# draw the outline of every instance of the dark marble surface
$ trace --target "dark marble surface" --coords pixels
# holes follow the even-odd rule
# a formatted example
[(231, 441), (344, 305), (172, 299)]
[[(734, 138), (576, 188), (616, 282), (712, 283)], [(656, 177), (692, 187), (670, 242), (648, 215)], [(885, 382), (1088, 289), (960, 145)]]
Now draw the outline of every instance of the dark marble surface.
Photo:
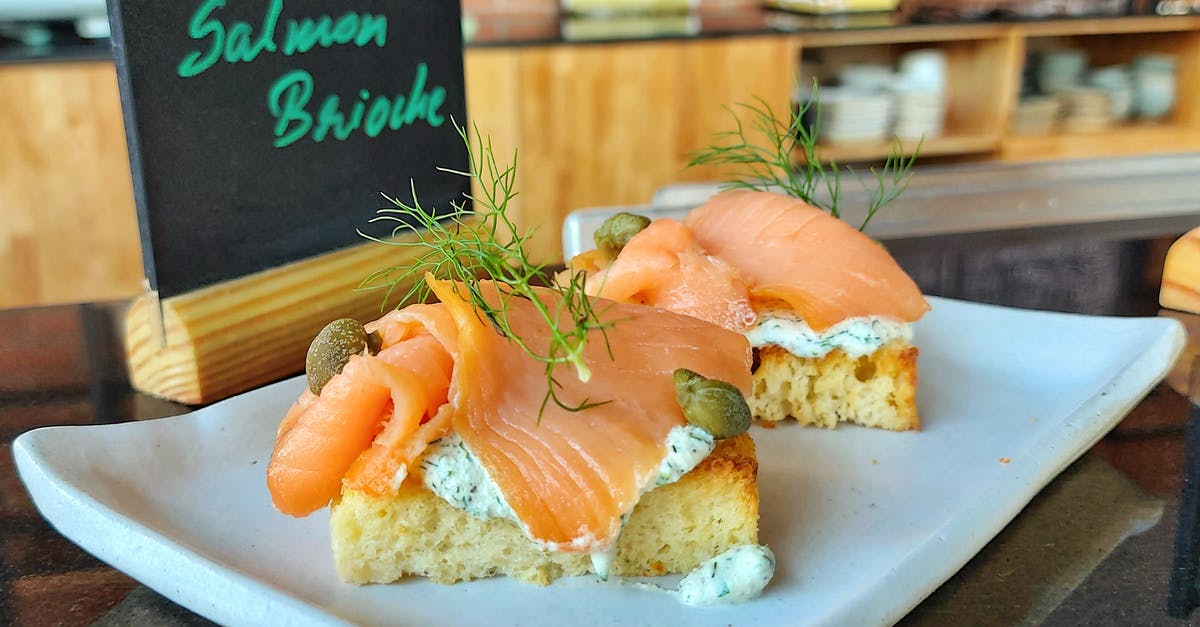
[[(960, 22), (956, 16), (938, 12), (911, 14), (899, 12), (835, 15), (811, 15), (752, 7), (674, 15), (573, 16), (569, 15), (464, 15), (465, 46), (488, 47), (704, 38), (785, 33), (848, 31), (904, 27), (920, 27)], [(70, 21), (32, 25), (0, 21), (0, 64), (111, 59), (111, 48), (108, 39), (87, 39), (77, 36)], [(1122, 14), (1109, 15), (1057, 17), (1053, 19), (1117, 18), (1132, 15), (1155, 15), (1153, 7), (1130, 9)], [(1019, 17), (998, 12), (974, 17), (971, 23), (1022, 21)], [(49, 39), (32, 45), (26, 34), (32, 27), (39, 31), (36, 39)], [(1173, 16), (1158, 16), (1168, 20)]]
[(26, 430), (49, 425), (102, 424), (180, 414), (188, 408), (133, 392), (128, 385), (117, 326), (123, 304), (111, 303), (0, 310), (0, 529), (0, 624), (39, 625), (80, 625), (93, 623), (138, 588), (138, 583), (95, 559), (56, 533), (37, 512), (16, 475), (10, 442)]
[[(1110, 624), (1117, 625), (1189, 625), (1166, 614), (1165, 606), (1185, 448), (1186, 399), (1163, 384), (1150, 393), (1117, 428), (1042, 491), (1008, 527), (902, 622), (906, 625)], [(44, 425), (97, 424), (147, 419), (187, 412), (186, 407), (136, 393), (128, 387), (119, 339), (122, 302), (0, 311), (0, 537), (0, 624), (43, 625), (193, 625), (207, 622), (92, 557), (56, 533), (36, 512), (15, 472), (10, 442), (22, 432)], [(982, 300), (1100, 313), (1153, 313), (1150, 285), (1156, 283), (1157, 241), (1124, 243), (1040, 245), (977, 255), (945, 249), (960, 260), (959, 278), (937, 291), (951, 295), (963, 284)], [(1044, 274), (1049, 258), (1070, 272)], [(945, 276), (922, 279), (927, 290)], [(1097, 281), (1119, 267), (1118, 279)], [(1006, 283), (997, 277), (1025, 277)]]
[(48, 62), (83, 61), (100, 61), (113, 59), (109, 39), (86, 39), (77, 34), (74, 25), (68, 22), (53, 22), (41, 24), (20, 24), (0, 22), (0, 65)]
[[(755, 7), (744, 7), (739, 9), (704, 11), (683, 15), (637, 16), (543, 15), (489, 16), (485, 19), (467, 18), (468, 45), (487, 46), (535, 45), (660, 39), (685, 39), (787, 33), (876, 30), (890, 28), (918, 28), (963, 23), (1005, 23), (1030, 21), (1023, 17), (1001, 11), (975, 15), (965, 21), (958, 13), (945, 11), (893, 12), (817, 15)], [(1133, 2), (1131, 8), (1119, 13), (1069, 16), (1058, 15), (1048, 18), (1063, 20), (1141, 16), (1172, 17), (1156, 15), (1153, 7)]]

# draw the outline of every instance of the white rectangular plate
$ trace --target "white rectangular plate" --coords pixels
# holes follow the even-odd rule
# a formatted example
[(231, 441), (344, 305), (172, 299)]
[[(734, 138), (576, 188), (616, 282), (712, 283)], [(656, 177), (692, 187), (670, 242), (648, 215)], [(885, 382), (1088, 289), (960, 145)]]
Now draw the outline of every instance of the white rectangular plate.
[(264, 483), (277, 423), (304, 383), (296, 378), (179, 417), (106, 426), (52, 427), (25, 433), (13, 445), (19, 472), (41, 512), (60, 532), (100, 558), (170, 598), (221, 624), (384, 623), (409, 625), (654, 624), (887, 624), (900, 618), (948, 578), (1009, 522), (1041, 488), (1106, 433), (1163, 377), (1184, 344), (1180, 324), (1163, 318), (1108, 318), (1015, 310), (934, 298), (932, 311), (919, 323), (921, 432), (896, 433), (848, 427), (825, 431), (784, 424), (773, 430), (754, 429), (760, 460), (761, 540), (778, 554), (777, 576), (760, 600), (733, 607), (704, 610), (681, 606), (669, 595), (586, 578), (566, 579), (541, 589), (498, 578), (447, 587), (418, 578), (396, 584), (359, 587), (339, 582), (333, 571), (325, 511), (300, 521), (274, 512)]

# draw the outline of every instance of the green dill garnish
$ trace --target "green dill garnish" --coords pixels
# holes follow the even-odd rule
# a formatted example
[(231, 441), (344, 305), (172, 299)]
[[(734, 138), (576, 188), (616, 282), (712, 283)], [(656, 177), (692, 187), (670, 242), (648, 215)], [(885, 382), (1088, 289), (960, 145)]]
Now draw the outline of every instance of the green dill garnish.
[[(409, 264), (382, 269), (364, 278), (359, 289), (386, 289), (385, 308), (398, 286), (410, 285), (399, 304), (428, 299), (431, 289), (422, 278), (427, 272), (436, 278), (454, 281), (466, 289), (465, 299), (501, 336), (518, 345), (524, 353), (543, 364), (548, 388), (538, 413), (539, 421), (549, 401), (572, 413), (602, 404), (587, 399), (570, 405), (558, 397), (557, 366), (570, 364), (581, 381), (587, 382), (592, 374), (583, 357), (590, 332), (599, 331), (611, 356), (606, 330), (613, 323), (601, 321), (586, 290), (586, 272), (565, 273), (558, 282), (545, 265), (532, 263), (523, 247), (534, 232), (521, 233), (506, 211), (516, 194), (517, 153), (509, 166), (497, 162), (490, 138), (484, 139), (476, 126), (473, 140), (463, 126), (454, 125), (468, 149), (468, 172), (442, 168), (438, 170), (478, 181), (480, 195), (464, 194), (474, 211), (467, 211), (465, 202), (452, 202), (451, 213), (440, 217), (422, 207), (413, 184), (411, 188), (412, 204), (384, 195), (395, 206), (379, 209), (371, 222), (397, 222), (390, 240), (359, 233), (365, 238), (388, 245), (426, 249)], [(517, 334), (508, 317), (516, 300), (529, 302), (550, 330), (547, 346), (533, 346), (530, 339)], [(486, 297), (478, 280), (489, 279), (495, 287), (495, 297)]]
[[(745, 172), (722, 184), (723, 189), (745, 189), (763, 191), (780, 191), (840, 218), (841, 174), (843, 170), (835, 161), (824, 162), (819, 155), (818, 145), (821, 111), (818, 85), (814, 82), (811, 99), (798, 107), (792, 108), (786, 120), (777, 114), (765, 100), (756, 97), (753, 103), (739, 103), (736, 109), (725, 107), (735, 122), (734, 130), (719, 132), (717, 144), (693, 153), (688, 166), (713, 165), (737, 166)], [(898, 198), (908, 186), (921, 142), (907, 159), (897, 139), (882, 168), (871, 167), (869, 171), (875, 181), (873, 187), (852, 167), (843, 168), (855, 177), (868, 193), (867, 213), (858, 230), (863, 230), (879, 209)], [(738, 114), (739, 109), (749, 116), (749, 131)], [(811, 109), (813, 116), (812, 124), (806, 124), (805, 119)], [(750, 130), (762, 136), (760, 142), (751, 137)], [(794, 162), (799, 155), (802, 164)]]

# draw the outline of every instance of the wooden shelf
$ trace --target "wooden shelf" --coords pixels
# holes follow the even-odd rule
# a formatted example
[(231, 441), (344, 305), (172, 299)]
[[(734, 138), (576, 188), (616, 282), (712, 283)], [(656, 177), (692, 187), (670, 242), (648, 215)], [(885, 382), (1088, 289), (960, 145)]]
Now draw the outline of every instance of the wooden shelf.
[(1200, 150), (1200, 130), (1193, 125), (1165, 123), (1139, 123), (1135, 122), (1114, 127), (1105, 131), (1094, 133), (1071, 133), (1063, 132), (1046, 135), (1006, 135), (1001, 142), (998, 158), (1007, 161), (1025, 161), (1084, 158), (1102, 156), (1120, 156), (1157, 153), (1188, 152)]
[[(1016, 67), (1021, 54), (1020, 44), (1012, 38), (987, 36), (981, 39), (953, 39), (915, 44), (867, 44), (812, 47), (805, 37), (800, 52), (820, 81), (837, 81), (838, 68), (855, 63), (883, 63), (894, 67), (905, 53), (916, 48), (934, 47), (942, 53), (946, 64), (944, 135), (928, 138), (921, 144), (920, 155), (925, 156), (986, 156), (996, 150), (1018, 87), (1019, 72)], [(895, 143), (889, 141), (825, 144), (820, 150), (821, 159), (841, 162), (881, 161), (891, 154)], [(915, 151), (918, 141), (903, 141), (903, 152), (908, 155)], [(993, 32), (985, 29), (977, 32), (986, 34)], [(991, 29), (1000, 25), (986, 25)]]
[(1200, 16), (1189, 15), (1185, 16), (1146, 16), (1128, 17), (1120, 19), (1089, 19), (1034, 21), (1015, 24), (1014, 28), (1021, 36), (1032, 37), (1153, 33), (1194, 31), (1200, 29)]
[(803, 33), (799, 35), (802, 45), (806, 47), (833, 47), (886, 44), (929, 43), (955, 41), (967, 41), (1007, 37), (1013, 30), (1013, 25), (1000, 23), (909, 26), (893, 28), (869, 29), (854, 31), (830, 31)]
[[(1000, 137), (992, 134), (953, 134), (943, 136), (928, 138), (921, 142), (914, 140), (899, 141), (902, 153), (906, 156), (910, 156), (920, 143), (919, 155), (927, 157), (984, 153), (994, 151), (999, 145)], [(896, 144), (892, 142), (848, 142), (820, 144), (818, 154), (823, 160), (843, 163), (861, 161), (872, 161), (886, 159)]]
[(1182, 16), (1139, 16), (1116, 19), (1109, 18), (1042, 20), (1022, 22), (930, 25), (843, 31), (832, 31), (800, 33), (802, 45), (806, 47), (834, 47), (885, 44), (930, 43), (1012, 37), (1036, 37), (1181, 32), (1200, 30), (1200, 15)]

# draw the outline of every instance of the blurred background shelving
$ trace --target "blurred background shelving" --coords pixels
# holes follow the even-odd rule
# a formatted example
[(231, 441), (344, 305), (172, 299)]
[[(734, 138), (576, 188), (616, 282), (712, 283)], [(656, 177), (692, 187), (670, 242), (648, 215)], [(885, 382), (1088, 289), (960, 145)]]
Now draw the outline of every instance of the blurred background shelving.
[[(758, 97), (782, 112), (804, 96), (796, 87), (816, 76), (823, 86), (838, 87), (839, 69), (855, 64), (883, 66), (898, 74), (924, 56), (944, 68), (939, 99), (918, 96), (906, 131), (929, 129), (922, 139), (908, 136), (899, 142), (907, 153), (920, 143), (921, 162), (1021, 161), (1200, 151), (1200, 15), (1155, 15), (923, 24), (892, 15), (857, 23), (823, 15), (818, 23), (742, 3), (689, 15), (689, 29), (663, 32), (576, 26), (581, 17), (556, 12), (514, 20), (495, 15), (473, 18), (464, 54), (469, 115), (507, 154), (520, 147), (520, 195), (513, 209), (521, 225), (538, 228), (531, 252), (540, 261), (560, 261), (562, 219), (577, 208), (646, 203), (658, 189), (670, 183), (718, 180), (724, 173), (713, 167), (687, 168), (688, 154), (711, 143), (714, 133), (733, 126), (726, 106)], [(89, 53), (37, 60), (0, 55), (0, 291), (0, 307), (128, 297), (141, 291), (141, 267), (114, 66), (104, 46), (92, 46)], [(1163, 116), (1052, 126), (1037, 134), (1013, 122), (1033, 66), (1047, 51), (1082, 50), (1088, 69), (1132, 65), (1141, 54), (1170, 58), (1171, 106)], [(822, 141), (820, 156), (843, 163), (870, 163), (884, 159), (893, 146), (890, 124), (884, 136), (860, 141)], [(863, 130), (848, 123), (846, 136)]]
[[(866, 33), (859, 37), (805, 37), (800, 40), (802, 63), (845, 68), (836, 57), (891, 63), (906, 51), (923, 48), (944, 55), (946, 67), (946, 111), (943, 131), (926, 135), (919, 153), (929, 158), (992, 159), (1015, 161), (1168, 153), (1200, 149), (1200, 65), (1200, 18), (1189, 16), (1169, 19), (1144, 17), (1025, 22), (964, 29), (952, 25), (910, 30), (906, 33)], [(1174, 66), (1164, 75), (1173, 92), (1165, 114), (1149, 117), (1132, 114), (1076, 125), (1062, 124), (1065, 114), (1057, 104), (1047, 128), (1037, 131), (1017, 121), (1025, 79), (1042, 55), (1064, 50), (1079, 52), (1085, 61), (1084, 73), (1097, 69), (1125, 71), (1140, 58), (1168, 58)], [(844, 161), (883, 159), (893, 147), (893, 141), (864, 142), (824, 141), (820, 155), (825, 159)], [(1075, 86), (1079, 91), (1108, 98), (1082, 75)], [(837, 73), (827, 69), (816, 73), (822, 84), (839, 84)], [(1037, 98), (1071, 98), (1070, 93), (1025, 94)], [(902, 43), (878, 43), (885, 34), (894, 34)], [(903, 141), (904, 153), (911, 153), (917, 142)], [(1138, 87), (1131, 85), (1126, 97), (1133, 98)]]
[[(643, 203), (663, 181), (712, 181), (722, 174), (714, 168), (686, 168), (687, 153), (710, 143), (714, 131), (732, 128), (724, 106), (759, 96), (777, 110), (796, 104), (798, 89), (815, 75), (823, 85), (837, 86), (836, 68), (856, 63), (895, 66), (909, 53), (933, 50), (945, 59), (945, 113), (939, 133), (899, 140), (905, 154), (918, 145), (924, 162), (1001, 160), (1024, 161), (1200, 151), (1200, 103), (1194, 86), (1200, 85), (1200, 16), (1106, 18), (951, 25), (925, 25), (829, 32), (770, 33), (696, 41), (630, 42), (592, 46), (550, 46), (494, 52), (500, 56), (512, 55), (511, 81), (522, 92), (515, 141), (521, 146), (524, 172), (550, 184), (523, 187), (521, 207), (529, 221), (546, 224), (534, 244), (538, 255), (555, 261), (560, 250), (556, 224), (571, 211), (580, 207)], [(1126, 120), (1093, 132), (1059, 129), (1040, 135), (1018, 134), (1010, 127), (1030, 54), (1056, 46), (1080, 47), (1092, 54), (1091, 64), (1129, 63), (1139, 53), (1169, 54), (1175, 61), (1175, 96), (1169, 114), (1158, 120)], [(868, 163), (884, 160), (897, 142), (892, 134), (864, 141), (822, 141), (818, 154), (825, 160)], [(480, 61), (479, 51), (468, 51), (468, 68)], [(812, 64), (833, 69), (812, 71)], [(505, 126), (498, 118), (491, 128)], [(499, 113), (493, 106), (484, 116)]]

